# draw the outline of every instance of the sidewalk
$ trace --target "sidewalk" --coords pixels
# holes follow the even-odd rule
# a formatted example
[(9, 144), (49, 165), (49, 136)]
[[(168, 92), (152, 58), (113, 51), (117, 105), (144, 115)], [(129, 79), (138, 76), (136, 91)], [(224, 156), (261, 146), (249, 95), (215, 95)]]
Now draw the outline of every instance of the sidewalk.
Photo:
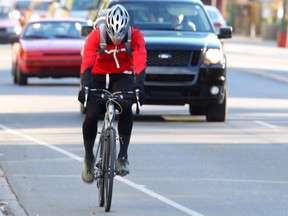
[[(2, 169), (0, 167), (0, 216), (27, 216), (23, 209), (19, 204), (17, 199), (13, 192), (12, 192), (8, 183), (5, 177), (5, 175)], [(13, 208), (13, 212), (11, 211)]]
[[(229, 68), (240, 68), (244, 71), (264, 76), (284, 83), (288, 83), (288, 48), (281, 48), (277, 46), (277, 41), (267, 40), (263, 40), (260, 38), (253, 38), (245, 37), (237, 35), (233, 35), (232, 39), (225, 40), (224, 45), (224, 49), (227, 56), (227, 60), (228, 70), (229, 72)], [(247, 55), (249, 55), (249, 62), (247, 62)]]

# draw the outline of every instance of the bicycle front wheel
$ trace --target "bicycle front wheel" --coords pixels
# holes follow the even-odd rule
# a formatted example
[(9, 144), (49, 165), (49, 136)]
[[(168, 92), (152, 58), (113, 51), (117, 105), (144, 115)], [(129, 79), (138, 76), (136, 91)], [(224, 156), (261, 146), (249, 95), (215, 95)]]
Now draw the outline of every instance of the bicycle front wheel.
[(105, 140), (106, 141), (105, 145), (106, 151), (105, 149), (104, 164), (105, 168), (104, 179), (104, 202), (105, 200), (104, 207), (106, 212), (109, 212), (111, 207), (112, 198), (113, 186), (114, 174), (115, 170), (116, 148), (116, 132), (114, 128), (110, 127), (106, 130), (106, 136), (107, 136)]
[(96, 167), (96, 179), (98, 191), (98, 203), (100, 207), (103, 207), (104, 205), (104, 169), (105, 171), (103, 160), (104, 162), (105, 149), (106, 151), (105, 144), (105, 135), (103, 134), (102, 133), (99, 142), (99, 151), (97, 151), (98, 155), (96, 155), (96, 158), (99, 158), (98, 167)]

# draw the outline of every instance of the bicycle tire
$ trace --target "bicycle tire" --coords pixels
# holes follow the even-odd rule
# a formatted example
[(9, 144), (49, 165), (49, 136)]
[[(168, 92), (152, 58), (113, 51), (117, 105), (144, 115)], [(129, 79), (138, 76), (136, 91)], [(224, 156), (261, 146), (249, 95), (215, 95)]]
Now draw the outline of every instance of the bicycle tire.
[(105, 145), (106, 148), (105, 153), (105, 160), (104, 165), (105, 163), (104, 184), (104, 202), (105, 200), (104, 207), (106, 212), (109, 212), (111, 207), (112, 200), (113, 186), (114, 175), (115, 171), (116, 147), (116, 132), (114, 128), (113, 127), (109, 127), (108, 129), (107, 127), (106, 133), (107, 137)]
[(103, 155), (105, 155), (105, 147), (104, 149), (105, 143), (105, 139), (104, 134), (101, 134), (100, 140), (99, 141), (100, 149), (98, 153), (97, 158), (99, 158), (101, 162), (100, 163), (98, 168), (98, 172), (102, 172), (100, 174), (98, 173), (96, 184), (97, 184), (98, 192), (98, 203), (99, 207), (103, 207), (104, 205), (104, 181), (103, 172), (104, 168), (103, 159)]

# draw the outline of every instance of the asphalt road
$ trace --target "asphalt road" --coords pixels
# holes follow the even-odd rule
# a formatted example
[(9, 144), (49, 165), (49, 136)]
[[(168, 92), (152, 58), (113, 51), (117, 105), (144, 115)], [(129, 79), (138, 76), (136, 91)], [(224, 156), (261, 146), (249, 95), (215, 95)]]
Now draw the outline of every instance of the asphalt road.
[(79, 112), (79, 105), (76, 100), (78, 79), (31, 79), (28, 86), (23, 87), (13, 85), (10, 73), (10, 59), (9, 46), (0, 46), (1, 57), (0, 68), (0, 168), (0, 209), (8, 215), (22, 216), (51, 215), (91, 215), (176, 216), (189, 215), (198, 216), (287, 216), (288, 208), (288, 174), (287, 170), (288, 158), (288, 75), (287, 65), (288, 49), (276, 48), (276, 42), (263, 42), (240, 37), (235, 37), (225, 43), (229, 66), (228, 85), (228, 114), (226, 123), (207, 123), (203, 117), (193, 117), (188, 115), (188, 107), (158, 106), (144, 106), (141, 111), (141, 115), (135, 117), (133, 135), (129, 152), (131, 174), (124, 178), (116, 178), (111, 213), (105, 213), (97, 204), (97, 193), (95, 185), (86, 185), (80, 179), (83, 151), (81, 129), (83, 117)]

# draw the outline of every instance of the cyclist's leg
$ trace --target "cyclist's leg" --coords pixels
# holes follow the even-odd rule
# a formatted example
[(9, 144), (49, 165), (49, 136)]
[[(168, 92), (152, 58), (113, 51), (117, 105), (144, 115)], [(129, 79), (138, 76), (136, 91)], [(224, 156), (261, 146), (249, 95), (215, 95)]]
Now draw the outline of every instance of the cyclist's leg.
[[(87, 183), (92, 183), (94, 179), (94, 168), (95, 158), (93, 153), (93, 149), (96, 137), (98, 126), (97, 127), (98, 121), (98, 120), (103, 111), (103, 104), (95, 100), (90, 96), (88, 99), (86, 113), (85, 118), (82, 125), (83, 141), (84, 143), (85, 155), (83, 163), (82, 176), (82, 180)], [(101, 86), (101, 82), (99, 82), (95, 81), (93, 84), (92, 88), (97, 88), (95, 87)]]
[(83, 137), (85, 152), (85, 158), (88, 159), (93, 159), (93, 148), (97, 133), (98, 126), (97, 124), (101, 114), (102, 114), (103, 110), (103, 106), (100, 102), (90, 100), (87, 104), (87, 109), (85, 118), (82, 127)]
[[(128, 147), (130, 142), (130, 138), (133, 125), (133, 114), (132, 109), (133, 101), (125, 101), (119, 101), (120, 105), (121, 104), (122, 109), (122, 113), (119, 117), (118, 124), (118, 130), (120, 138), (120, 150), (118, 156), (118, 158), (123, 158), (123, 156), (126, 160), (128, 157)], [(112, 77), (111, 82), (111, 90), (112, 92), (119, 91), (133, 91), (134, 89), (134, 77), (135, 76), (126, 74), (116, 75)]]
[[(105, 104), (95, 100), (90, 96), (89, 98), (88, 96), (87, 108), (85, 118), (82, 127), (83, 138), (85, 150), (85, 158), (92, 159), (93, 157), (93, 149), (97, 133), (98, 125), (98, 121), (100, 117), (105, 111)], [(105, 88), (105, 76), (99, 75), (95, 75), (91, 76), (91, 88), (96, 88), (100, 89)]]
[[(118, 130), (120, 138), (120, 148), (117, 161), (116, 164), (116, 173), (120, 175), (124, 176), (130, 172), (129, 170), (128, 153), (128, 147), (130, 142), (130, 138), (133, 125), (133, 119), (132, 106), (133, 102), (132, 99), (128, 101), (118, 101), (122, 108), (122, 112), (120, 116), (119, 114), (118, 125)], [(131, 75), (123, 74), (125, 75), (117, 75), (110, 80), (112, 80), (111, 85), (111, 90), (112, 92), (119, 91), (133, 91), (134, 87), (134, 77)]]

